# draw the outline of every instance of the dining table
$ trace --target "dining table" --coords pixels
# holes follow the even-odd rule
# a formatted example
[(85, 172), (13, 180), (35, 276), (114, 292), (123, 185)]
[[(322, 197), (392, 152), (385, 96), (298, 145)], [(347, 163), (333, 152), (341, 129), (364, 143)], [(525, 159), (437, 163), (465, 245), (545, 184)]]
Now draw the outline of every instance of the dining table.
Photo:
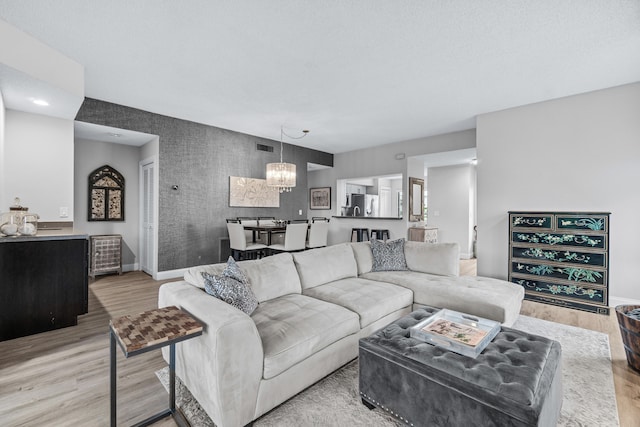
[(253, 240), (254, 244), (257, 240), (257, 237), (259, 233), (263, 232), (267, 234), (267, 246), (270, 246), (272, 243), (272, 235), (279, 233), (285, 233), (287, 224), (270, 224), (266, 224), (252, 225), (243, 225), (244, 229), (253, 232)]

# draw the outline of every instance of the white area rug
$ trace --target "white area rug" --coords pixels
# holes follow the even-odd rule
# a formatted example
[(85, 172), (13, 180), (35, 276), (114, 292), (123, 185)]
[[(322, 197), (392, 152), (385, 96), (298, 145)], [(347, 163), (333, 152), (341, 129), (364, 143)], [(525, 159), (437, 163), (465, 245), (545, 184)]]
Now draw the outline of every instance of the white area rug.
[[(564, 397), (562, 411), (558, 426), (567, 427), (614, 427), (619, 425), (610, 357), (608, 336), (601, 333), (524, 316), (520, 316), (513, 328), (553, 339), (561, 343), (563, 352), (563, 389)], [(398, 426), (403, 425), (379, 409), (370, 411), (361, 403), (358, 392), (358, 366), (355, 360), (266, 414), (254, 423), (255, 427), (279, 426)], [(193, 427), (215, 426), (189, 392), (178, 380), (177, 403)], [(168, 367), (156, 373), (164, 386), (168, 388)]]

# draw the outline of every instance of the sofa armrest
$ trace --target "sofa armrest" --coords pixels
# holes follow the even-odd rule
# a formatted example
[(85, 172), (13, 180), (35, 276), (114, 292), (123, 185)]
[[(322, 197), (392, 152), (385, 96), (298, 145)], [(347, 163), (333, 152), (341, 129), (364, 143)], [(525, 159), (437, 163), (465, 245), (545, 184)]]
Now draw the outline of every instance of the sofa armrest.
[[(174, 305), (189, 313), (204, 325), (202, 336), (176, 344), (176, 373), (216, 424), (221, 427), (245, 425), (254, 419), (258, 391), (263, 372), (263, 351), (261, 339), (253, 320), (243, 312), (207, 294), (202, 290), (186, 282), (182, 281), (163, 284), (159, 291), (159, 307)], [(168, 361), (168, 349), (164, 348), (162, 353)]]

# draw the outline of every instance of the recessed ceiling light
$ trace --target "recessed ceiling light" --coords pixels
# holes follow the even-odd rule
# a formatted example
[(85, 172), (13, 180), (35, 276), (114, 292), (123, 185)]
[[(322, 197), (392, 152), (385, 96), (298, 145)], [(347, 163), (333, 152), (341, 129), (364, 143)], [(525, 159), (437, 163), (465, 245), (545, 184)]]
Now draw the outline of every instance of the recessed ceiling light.
[(112, 137), (118, 138), (122, 137), (122, 134), (110, 132), (107, 134)]
[(32, 101), (35, 104), (41, 106), (49, 106), (49, 104), (46, 100), (33, 98)]

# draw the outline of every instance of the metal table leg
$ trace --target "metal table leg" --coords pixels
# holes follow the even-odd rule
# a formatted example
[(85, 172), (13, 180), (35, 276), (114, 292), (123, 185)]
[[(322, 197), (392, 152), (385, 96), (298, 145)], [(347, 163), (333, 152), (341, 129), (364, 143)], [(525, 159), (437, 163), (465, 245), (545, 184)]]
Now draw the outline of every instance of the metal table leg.
[(111, 427), (116, 427), (116, 338), (112, 330), (110, 330), (110, 419), (110, 423)]
[[(142, 427), (150, 425), (168, 416), (172, 416), (176, 422), (181, 427), (190, 427), (189, 423), (179, 409), (176, 408), (175, 399), (175, 390), (176, 386), (175, 375), (175, 343), (170, 343), (170, 355), (169, 372), (170, 376), (169, 393), (169, 408), (142, 421), (132, 427)], [(116, 364), (117, 360), (116, 355), (116, 337), (110, 328), (110, 413), (110, 427), (116, 427), (117, 423), (116, 408), (117, 403)]]

